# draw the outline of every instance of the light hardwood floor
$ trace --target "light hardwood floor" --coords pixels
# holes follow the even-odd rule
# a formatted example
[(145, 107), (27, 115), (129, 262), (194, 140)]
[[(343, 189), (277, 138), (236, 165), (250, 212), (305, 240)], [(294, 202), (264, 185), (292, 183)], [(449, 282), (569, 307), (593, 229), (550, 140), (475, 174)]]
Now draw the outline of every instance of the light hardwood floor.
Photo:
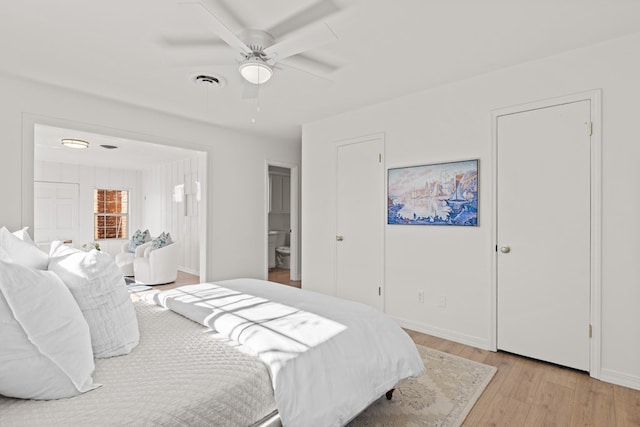
[[(498, 371), (464, 422), (463, 426), (503, 426), (508, 427), (531, 426), (549, 426), (640, 427), (640, 391), (610, 384), (590, 378), (586, 373), (502, 352), (490, 352), (414, 331), (406, 330), (412, 339), (418, 344), (497, 367)], [(289, 270), (273, 269), (269, 274), (269, 280), (300, 288), (302, 282), (289, 280)], [(189, 284), (199, 283), (199, 277), (180, 272), (177, 281), (171, 284), (154, 287), (159, 290)]]
[(268, 276), (268, 280), (274, 282), (280, 283), (299, 288), (301, 288), (301, 281), (294, 281), (290, 280), (290, 269), (274, 268), (269, 270)]

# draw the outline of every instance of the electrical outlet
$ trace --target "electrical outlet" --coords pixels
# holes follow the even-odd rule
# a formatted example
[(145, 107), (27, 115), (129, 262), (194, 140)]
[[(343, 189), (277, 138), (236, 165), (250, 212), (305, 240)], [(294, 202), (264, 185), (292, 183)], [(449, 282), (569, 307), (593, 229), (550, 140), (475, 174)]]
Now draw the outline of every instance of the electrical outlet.
[(445, 308), (446, 306), (446, 296), (439, 296), (437, 300), (437, 303), (438, 307)]
[(419, 304), (420, 303), (424, 303), (424, 291), (420, 290), (417, 294)]

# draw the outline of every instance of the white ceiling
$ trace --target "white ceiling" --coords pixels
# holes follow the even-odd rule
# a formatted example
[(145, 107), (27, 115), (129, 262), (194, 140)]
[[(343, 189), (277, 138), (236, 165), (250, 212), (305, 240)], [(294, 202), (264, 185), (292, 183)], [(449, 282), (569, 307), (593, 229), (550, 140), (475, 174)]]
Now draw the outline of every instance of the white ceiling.
[[(0, 7), (0, 71), (194, 119), (290, 140), (300, 140), (300, 124), (403, 95), (640, 31), (640, 0), (334, 0), (342, 10), (324, 20), (337, 35), (338, 41), (308, 52), (308, 56), (340, 66), (338, 70), (326, 76), (330, 81), (289, 69), (279, 69), (271, 80), (261, 88), (259, 99), (260, 112), (256, 114), (256, 101), (241, 100), (243, 86), (235, 65), (214, 65), (221, 63), (234, 64), (234, 51), (210, 45), (176, 47), (166, 41), (184, 38), (202, 38), (220, 41), (210, 29), (210, 18), (198, 4), (178, 4), (179, 0), (113, 0), (100, 2), (83, 0), (5, 0)], [(243, 26), (261, 29), (270, 28), (318, 0), (201, 0), (237, 33), (242, 29), (235, 21), (243, 22)], [(208, 89), (193, 82), (195, 75), (212, 73), (223, 76), (228, 83), (220, 89)]]
[[(92, 133), (49, 126), (37, 124), (34, 130), (34, 137), (35, 143), (34, 152), (35, 162), (42, 161), (136, 170), (148, 168), (154, 165), (165, 164), (194, 156), (198, 152), (162, 145), (152, 144), (146, 142), (101, 135)], [(91, 143), (87, 149), (68, 148), (62, 145), (61, 140), (67, 138), (80, 139)], [(110, 145), (118, 147), (117, 149), (105, 149), (100, 145)]]

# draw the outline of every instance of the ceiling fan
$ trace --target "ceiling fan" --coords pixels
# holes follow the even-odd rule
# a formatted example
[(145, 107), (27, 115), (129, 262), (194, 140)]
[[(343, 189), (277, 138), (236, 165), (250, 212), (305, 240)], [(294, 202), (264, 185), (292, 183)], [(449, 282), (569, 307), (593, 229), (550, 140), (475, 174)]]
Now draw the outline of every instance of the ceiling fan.
[[(274, 75), (274, 69), (283, 67), (305, 72), (321, 77), (338, 68), (334, 65), (306, 56), (305, 52), (337, 40), (335, 33), (323, 20), (339, 11), (338, 7), (332, 0), (320, 0), (267, 30), (253, 29), (245, 29), (236, 34), (218, 15), (208, 4), (217, 2), (213, 0), (207, 0), (208, 5), (198, 1), (184, 1), (179, 4), (196, 5), (204, 9), (207, 13), (211, 30), (236, 52), (235, 58), (238, 63), (238, 70), (243, 79), (250, 84), (245, 90), (245, 98), (248, 92), (256, 92), (258, 86), (267, 82)], [(231, 14), (227, 7), (218, 2), (218, 8), (225, 8), (234, 28), (247, 28), (240, 20)], [(168, 41), (174, 45), (202, 45), (202, 40)], [(214, 45), (215, 41), (207, 44)]]

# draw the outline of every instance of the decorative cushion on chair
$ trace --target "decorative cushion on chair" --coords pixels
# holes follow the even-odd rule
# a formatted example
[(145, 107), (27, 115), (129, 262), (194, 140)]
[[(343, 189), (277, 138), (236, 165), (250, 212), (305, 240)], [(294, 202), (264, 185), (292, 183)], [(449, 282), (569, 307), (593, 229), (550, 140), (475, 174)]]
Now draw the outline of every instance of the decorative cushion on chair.
[(157, 238), (153, 239), (151, 244), (150, 246), (150, 250), (155, 250), (173, 243), (172, 239), (171, 238), (170, 233), (166, 233), (162, 232)]
[(147, 228), (144, 232), (139, 229), (137, 229), (130, 241), (129, 248), (129, 252), (135, 252), (136, 248), (140, 245), (150, 241), (151, 237), (149, 230)]

